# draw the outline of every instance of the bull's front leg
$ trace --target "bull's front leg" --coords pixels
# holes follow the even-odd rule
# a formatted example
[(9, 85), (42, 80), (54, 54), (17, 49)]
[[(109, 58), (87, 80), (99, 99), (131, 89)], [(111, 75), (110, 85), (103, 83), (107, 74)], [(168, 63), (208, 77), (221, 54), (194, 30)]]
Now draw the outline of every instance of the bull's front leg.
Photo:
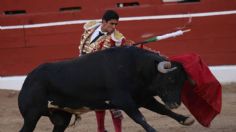
[(157, 132), (154, 128), (147, 123), (144, 117), (141, 113), (137, 108), (133, 108), (129, 107), (130, 108), (123, 108), (123, 109), (127, 115), (131, 118), (137, 123), (141, 125), (147, 132)]
[(194, 123), (194, 119), (190, 117), (179, 114), (178, 114), (174, 112), (169, 109), (167, 109), (164, 105), (157, 101), (154, 97), (150, 97), (141, 104), (142, 106), (143, 107), (157, 113), (164, 115), (166, 115), (174, 119), (180, 123), (180, 124), (185, 125), (192, 125)]
[(121, 94), (123, 95), (122, 98), (118, 98), (113, 100), (112, 102), (120, 109), (124, 111), (127, 115), (137, 123), (141, 125), (147, 132), (157, 132), (154, 128), (147, 123), (144, 117), (140, 111), (139, 111), (137, 106), (136, 104), (130, 96), (124, 94), (127, 94), (125, 93)]

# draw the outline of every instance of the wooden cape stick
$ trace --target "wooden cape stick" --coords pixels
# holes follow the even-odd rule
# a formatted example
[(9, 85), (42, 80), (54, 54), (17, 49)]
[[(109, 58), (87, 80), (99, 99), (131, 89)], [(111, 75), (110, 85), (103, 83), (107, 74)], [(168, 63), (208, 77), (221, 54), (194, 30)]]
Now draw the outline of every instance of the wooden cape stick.
[(191, 30), (192, 29), (188, 29), (184, 30), (179, 30), (175, 32), (170, 33), (159, 36), (157, 36), (153, 37), (141, 42), (138, 42), (131, 45), (134, 46), (146, 44), (150, 42), (154, 42), (169, 38), (176, 37), (182, 35), (187, 32), (190, 32)]

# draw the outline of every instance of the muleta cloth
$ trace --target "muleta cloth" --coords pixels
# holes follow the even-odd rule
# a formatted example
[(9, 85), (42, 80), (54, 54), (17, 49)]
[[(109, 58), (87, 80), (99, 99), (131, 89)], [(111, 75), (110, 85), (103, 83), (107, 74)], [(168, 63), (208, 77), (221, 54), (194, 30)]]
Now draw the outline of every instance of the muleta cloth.
[(195, 81), (196, 84), (194, 86), (189, 83), (189, 81), (186, 81), (183, 89), (181, 95), (181, 99), (183, 103), (200, 124), (201, 124), (205, 127), (209, 127), (212, 121), (216, 116), (218, 114), (221, 112), (222, 102), (222, 88), (219, 82), (218, 81), (211, 72), (206, 64), (200, 57), (199, 55), (192, 53), (188, 54), (187, 54), (175, 56), (170, 57), (170, 60), (182, 63), (183, 66), (186, 72), (191, 79)]

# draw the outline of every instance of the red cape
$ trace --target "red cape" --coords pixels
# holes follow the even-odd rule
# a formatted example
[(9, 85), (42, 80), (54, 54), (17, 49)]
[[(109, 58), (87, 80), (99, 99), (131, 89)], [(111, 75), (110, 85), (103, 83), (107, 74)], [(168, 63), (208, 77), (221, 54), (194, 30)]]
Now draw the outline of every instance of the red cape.
[(192, 114), (198, 121), (201, 124), (206, 127), (210, 127), (209, 126), (211, 122), (215, 117), (215, 116), (221, 112), (222, 100), (222, 89), (220, 84), (211, 72), (208, 67), (198, 55), (194, 54), (187, 54), (183, 55), (170, 57), (170, 60), (182, 63), (183, 66), (189, 77), (196, 82), (195, 86), (191, 85), (188, 81), (186, 81), (182, 91), (181, 96), (182, 101)]

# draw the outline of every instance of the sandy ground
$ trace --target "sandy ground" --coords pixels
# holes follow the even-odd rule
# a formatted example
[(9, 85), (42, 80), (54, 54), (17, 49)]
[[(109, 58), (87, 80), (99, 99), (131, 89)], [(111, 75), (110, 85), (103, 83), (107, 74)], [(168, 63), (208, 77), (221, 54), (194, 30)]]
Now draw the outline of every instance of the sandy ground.
[[(236, 83), (223, 86), (223, 105), (221, 114), (216, 117), (213, 121), (210, 128), (206, 128), (202, 126), (196, 121), (192, 126), (183, 126), (168, 117), (156, 114), (144, 109), (141, 110), (148, 122), (153, 126), (160, 132), (200, 132), (198, 131), (205, 132), (236, 132)], [(0, 90), (0, 132), (14, 132), (19, 131), (23, 122), (22, 118), (19, 112), (17, 102), (18, 92), (16, 91), (4, 90)], [(82, 115), (82, 119), (79, 124), (75, 126), (67, 128), (66, 132), (96, 132), (96, 125), (94, 111), (86, 114)], [(124, 113), (123, 128), (123, 132), (144, 132), (143, 128), (134, 122), (128, 117)], [(42, 117), (39, 122), (34, 132), (48, 132), (52, 131), (52, 126), (50, 122), (47, 117)], [(114, 132), (112, 121), (109, 113), (107, 110), (106, 117), (106, 127), (109, 132)], [(188, 110), (183, 106), (174, 111), (181, 113), (185, 113), (189, 114)]]

